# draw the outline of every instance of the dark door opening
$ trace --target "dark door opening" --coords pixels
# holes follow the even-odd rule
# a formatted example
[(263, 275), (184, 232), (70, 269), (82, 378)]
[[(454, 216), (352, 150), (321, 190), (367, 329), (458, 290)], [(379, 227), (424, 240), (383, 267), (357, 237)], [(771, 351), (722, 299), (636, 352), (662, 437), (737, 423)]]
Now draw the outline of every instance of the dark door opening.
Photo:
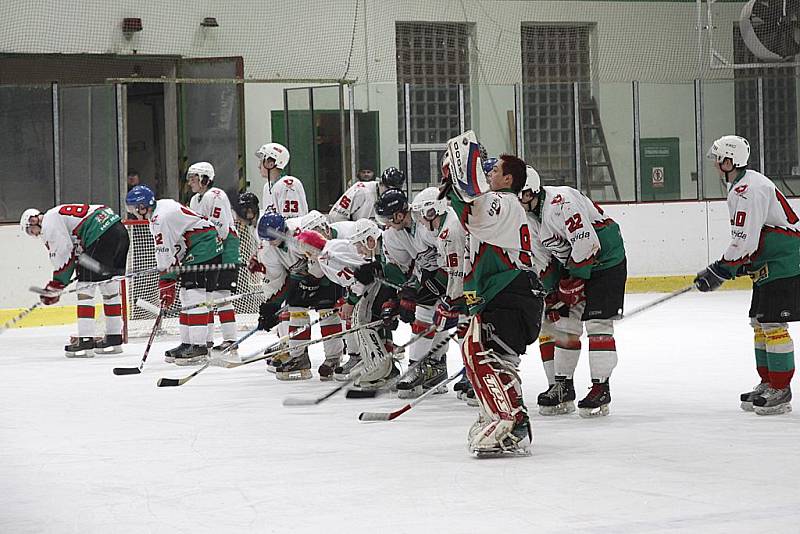
[(128, 172), (135, 170), (140, 175), (141, 183), (152, 188), (158, 198), (168, 197), (166, 150), (165, 141), (164, 84), (135, 83), (127, 85), (127, 150)]

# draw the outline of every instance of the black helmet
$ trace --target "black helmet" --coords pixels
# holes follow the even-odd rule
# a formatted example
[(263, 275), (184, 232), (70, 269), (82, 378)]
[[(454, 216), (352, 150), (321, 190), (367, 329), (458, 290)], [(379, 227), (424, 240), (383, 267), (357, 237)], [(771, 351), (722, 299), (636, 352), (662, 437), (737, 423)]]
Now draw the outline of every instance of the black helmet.
[(389, 189), (400, 189), (405, 186), (406, 181), (404, 173), (395, 167), (390, 167), (384, 170), (380, 178), (380, 184)]
[(404, 192), (398, 189), (389, 189), (381, 194), (375, 204), (376, 219), (383, 224), (388, 224), (396, 213), (403, 213), (407, 212), (409, 208), (408, 199)]
[(244, 192), (239, 195), (238, 201), (235, 206), (235, 210), (238, 216), (242, 219), (247, 219), (247, 212), (250, 211), (257, 217), (259, 212), (259, 201), (257, 196), (251, 192)]

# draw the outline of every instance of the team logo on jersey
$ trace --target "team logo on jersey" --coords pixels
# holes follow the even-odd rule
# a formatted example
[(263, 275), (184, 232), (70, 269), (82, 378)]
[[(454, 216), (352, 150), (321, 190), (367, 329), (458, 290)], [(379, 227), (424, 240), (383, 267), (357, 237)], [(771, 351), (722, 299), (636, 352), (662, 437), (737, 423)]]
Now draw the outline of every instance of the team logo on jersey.
[(97, 215), (96, 213), (96, 220), (101, 223), (105, 221), (107, 219), (107, 215), (101, 211), (98, 211)]
[(747, 198), (743, 196), (748, 187), (748, 184), (743, 184), (734, 188), (734, 193), (743, 198)]
[(156, 224), (158, 220), (159, 216), (157, 215), (153, 215), (150, 220), (150, 224)]
[(552, 198), (551, 205), (556, 205), (560, 204), (564, 202), (563, 196), (559, 194)]
[(449, 229), (445, 228), (441, 233), (440, 232), (439, 239), (446, 240), (449, 234)]
[(293, 189), (293, 180), (288, 178), (284, 179), (284, 181), (287, 188), (292, 189)]

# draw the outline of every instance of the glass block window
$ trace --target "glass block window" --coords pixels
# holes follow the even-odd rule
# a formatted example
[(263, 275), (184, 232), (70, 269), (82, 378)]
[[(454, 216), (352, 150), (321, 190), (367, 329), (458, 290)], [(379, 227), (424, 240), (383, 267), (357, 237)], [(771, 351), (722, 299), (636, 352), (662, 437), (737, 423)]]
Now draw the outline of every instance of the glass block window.
[(464, 85), (465, 124), (469, 126), (469, 25), (456, 23), (437, 23), (397, 22), (396, 27), (397, 78), (398, 88), (398, 119), (399, 143), (405, 143), (405, 106), (404, 83), (410, 83), (411, 144), (441, 144), (459, 133), (459, 83)]
[(532, 25), (526, 24), (521, 29), (523, 101), (523, 131), (526, 159), (537, 168), (544, 184), (576, 186), (575, 136), (574, 127), (575, 112), (573, 94), (573, 82), (583, 82), (579, 90), (581, 99), (589, 99), (590, 61), (590, 51), (589, 47), (591, 26), (587, 25), (574, 26)]
[[(793, 66), (784, 68), (735, 69), (735, 121), (736, 134), (747, 138), (751, 146), (750, 168), (760, 171), (775, 181), (785, 194), (793, 196), (800, 196), (800, 171), (798, 167), (798, 131), (796, 89), (796, 80)], [(740, 35), (738, 26), (733, 27), (735, 63), (758, 63), (759, 61), (749, 50)], [(758, 78), (763, 80), (764, 169), (760, 169)]]

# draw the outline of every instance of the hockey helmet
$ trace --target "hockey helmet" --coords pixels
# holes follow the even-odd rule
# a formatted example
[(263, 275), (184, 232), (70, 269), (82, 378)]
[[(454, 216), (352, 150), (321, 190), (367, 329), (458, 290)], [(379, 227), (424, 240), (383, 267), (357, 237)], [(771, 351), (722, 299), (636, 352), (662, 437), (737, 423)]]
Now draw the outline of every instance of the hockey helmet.
[(288, 229), (285, 218), (277, 212), (272, 211), (268, 211), (262, 215), (258, 223), (257, 232), (260, 239), (267, 241), (273, 241), (281, 238), (280, 236), (288, 233)]
[(300, 227), (304, 230), (316, 230), (321, 227), (327, 232), (328, 228), (328, 220), (326, 216), (317, 210), (312, 210), (300, 218)]
[(403, 172), (395, 167), (389, 167), (384, 170), (380, 178), (380, 184), (387, 189), (399, 189), (405, 186), (406, 180)]
[(156, 204), (155, 195), (153, 191), (146, 185), (137, 185), (128, 192), (126, 196), (126, 206), (128, 206), (130, 211), (134, 211), (140, 208), (154, 208)]
[(484, 174), (488, 175), (493, 169), (498, 162), (498, 158), (488, 158), (482, 161), (482, 165)]
[(367, 245), (367, 241), (370, 237), (377, 241), (377, 240), (381, 235), (381, 231), (375, 222), (370, 219), (359, 219), (355, 224), (354, 231), (349, 240), (350, 243), (354, 245), (359, 244)]
[[(235, 206), (235, 211), (240, 218), (244, 220), (250, 220), (258, 215), (259, 207), (259, 201), (257, 196), (251, 192), (244, 192), (239, 195), (238, 201)], [(248, 217), (248, 212), (252, 213), (253, 217)]]
[(448, 205), (447, 201), (443, 199), (439, 199), (439, 189), (435, 187), (428, 187), (417, 194), (410, 206), (410, 208), (415, 216), (420, 217), (426, 221), (432, 221), (436, 217), (445, 213), (448, 209)]
[(289, 162), (290, 154), (286, 147), (278, 143), (267, 143), (260, 148), (255, 154), (259, 159), (260, 162), (270, 158), (275, 160), (275, 166), (279, 169), (284, 169)]
[(395, 214), (400, 213), (405, 213), (409, 210), (408, 200), (404, 192), (398, 189), (389, 189), (380, 195), (375, 204), (376, 219), (383, 224), (388, 224), (392, 222)]
[(734, 167), (738, 168), (747, 166), (750, 154), (750, 147), (749, 143), (745, 138), (734, 135), (726, 135), (716, 140), (707, 153), (707, 157), (720, 163), (729, 158), (732, 160)]
[(296, 238), (301, 250), (306, 254), (314, 257), (318, 256), (325, 246), (327, 239), (318, 232), (311, 230), (304, 230), (297, 234)]
[(41, 226), (41, 219), (42, 213), (38, 209), (34, 208), (29, 208), (24, 211), (21, 216), (20, 223), (20, 228), (23, 233), (30, 235), (29, 230), (32, 225), (29, 220), (34, 217), (41, 217), (37, 225)]
[(187, 180), (191, 175), (198, 175), (202, 185), (206, 186), (213, 182), (215, 175), (214, 167), (209, 162), (198, 162), (191, 165), (187, 171), (186, 176)]
[(526, 169), (526, 180), (522, 188), (518, 194), (519, 198), (521, 199), (524, 192), (531, 191), (534, 195), (538, 193), (541, 188), (541, 184), (540, 177), (537, 171), (531, 166), (527, 164)]

